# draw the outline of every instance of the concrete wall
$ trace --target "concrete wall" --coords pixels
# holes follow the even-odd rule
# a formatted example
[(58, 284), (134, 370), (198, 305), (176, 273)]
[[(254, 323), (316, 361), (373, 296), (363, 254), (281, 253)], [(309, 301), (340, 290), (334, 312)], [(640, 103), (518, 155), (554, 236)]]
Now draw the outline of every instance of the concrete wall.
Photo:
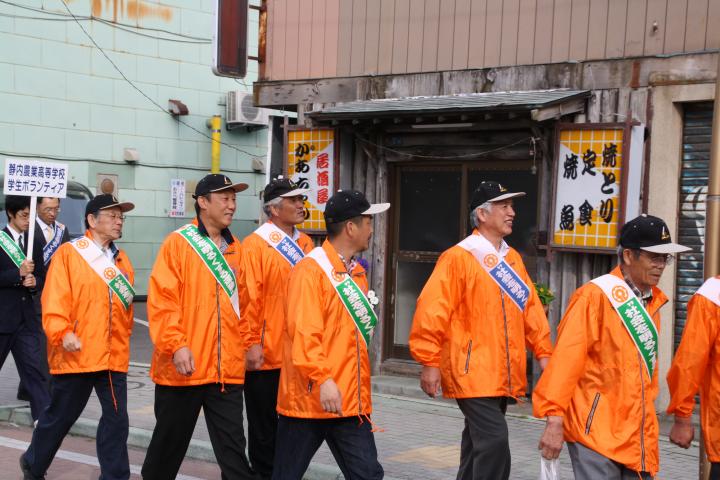
[[(188, 220), (168, 218), (170, 178), (185, 178), (189, 188), (210, 169), (210, 140), (163, 112), (132, 87), (93, 44), (58, 0), (21, 0), (25, 8), (0, 3), (0, 159), (8, 155), (35, 155), (68, 161), (72, 177), (96, 192), (96, 174), (118, 174), (119, 196), (136, 204), (126, 223), (122, 244), (137, 268), (137, 291), (143, 295), (154, 256), (165, 235)], [(247, 90), (257, 75), (257, 64), (251, 61), (245, 87), (233, 79), (216, 77), (210, 70), (213, 0), (147, 0), (139, 2), (78, 0), (66, 2), (90, 35), (131, 82), (165, 109), (169, 99), (179, 99), (189, 107), (190, 115), (181, 119), (207, 136), (211, 134), (204, 121), (216, 113), (225, 116), (225, 97), (228, 90)], [(222, 145), (221, 169), (234, 180), (250, 183), (251, 188), (241, 194), (233, 232), (242, 237), (252, 229), (259, 210), (257, 192), (264, 184), (264, 175), (253, 172), (250, 165), (253, 156), (266, 157), (268, 131), (222, 130), (222, 140), (233, 147)], [(257, 52), (258, 13), (250, 10), (249, 55)], [(130, 166), (122, 158), (124, 147), (136, 148), (140, 156), (139, 164)], [(87, 19), (91, 14), (108, 22)], [(188, 196), (188, 211), (192, 213), (192, 199)]]

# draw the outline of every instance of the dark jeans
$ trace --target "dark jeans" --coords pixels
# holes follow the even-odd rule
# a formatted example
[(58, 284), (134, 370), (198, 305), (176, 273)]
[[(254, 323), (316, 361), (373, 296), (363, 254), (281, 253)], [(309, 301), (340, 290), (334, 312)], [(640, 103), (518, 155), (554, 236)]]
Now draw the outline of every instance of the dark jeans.
[(647, 472), (637, 472), (628, 468), (621, 464), (608, 458), (581, 444), (576, 442), (568, 442), (567, 446), (572, 465), (574, 476), (576, 480), (594, 480), (598, 479), (607, 480), (651, 480), (653, 477)]
[(9, 353), (12, 352), (21, 381), (24, 385), (30, 399), (31, 413), (33, 420), (38, 419), (43, 410), (48, 406), (50, 399), (47, 362), (47, 358), (45, 353), (44, 336), (38, 326), (25, 321), (21, 323), (17, 330), (12, 333), (0, 333), (0, 369), (4, 363)]
[(264, 478), (270, 478), (272, 473), (278, 418), (276, 410), (280, 369), (259, 371), (248, 371), (245, 376), (244, 393), (248, 424), (248, 449), (249, 459), (254, 470)]
[(508, 431), (505, 415), (507, 404), (507, 397), (484, 397), (476, 398), (457, 399), (457, 402), (465, 417), (465, 426), (462, 433), (460, 467), (457, 476), (457, 480), (496, 480), (509, 479), (511, 460), (508, 437)]
[(243, 385), (225, 384), (223, 393), (219, 383), (184, 387), (156, 385), (154, 405), (156, 424), (142, 469), (142, 477), (147, 480), (170, 480), (176, 477), (189, 445), (201, 408), (203, 410), (213, 450), (221, 470), (223, 479), (256, 479), (245, 454), (245, 439), (243, 427)]
[[(54, 375), (52, 396), (49, 407), (41, 414), (33, 434), (31, 443), (24, 455), (33, 475), (40, 477), (45, 474), (64, 438), (84, 409), (93, 389), (94, 389), (101, 404), (102, 413), (97, 430), (96, 449), (101, 472), (100, 480), (127, 480), (130, 476), (127, 442), (129, 425), (127, 410), (127, 373), (106, 371), (98, 372)], [(110, 384), (112, 378), (112, 389)]]
[(311, 460), (323, 442), (326, 441), (346, 480), (381, 480), (384, 476), (383, 469), (377, 459), (377, 451), (369, 420), (361, 421), (359, 417), (349, 417), (334, 419), (303, 419), (279, 415), (275, 457), (272, 480), (301, 480), (308, 467)]
[(711, 463), (711, 468), (710, 473), (709, 480), (720, 480), (720, 463)]

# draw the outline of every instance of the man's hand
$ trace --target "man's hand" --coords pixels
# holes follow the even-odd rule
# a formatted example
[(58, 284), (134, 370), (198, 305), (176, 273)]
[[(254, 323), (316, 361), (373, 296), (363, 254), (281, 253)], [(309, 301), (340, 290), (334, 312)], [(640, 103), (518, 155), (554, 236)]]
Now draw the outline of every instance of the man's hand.
[(35, 288), (36, 286), (36, 280), (33, 274), (27, 274), (23, 279), (22, 284), (24, 287), (31, 288)]
[(21, 264), (19, 271), (21, 277), (24, 277), (30, 274), (34, 271), (34, 261), (29, 259), (25, 259)]
[(67, 332), (62, 339), (63, 348), (68, 352), (76, 352), (82, 350), (82, 344), (79, 338), (75, 334), (74, 332)]
[(195, 364), (193, 355), (189, 347), (185, 346), (186, 347), (182, 347), (175, 352), (173, 356), (173, 362), (178, 373), (185, 376), (190, 376), (194, 373), (195, 369)]
[(689, 448), (694, 437), (694, 427), (691, 422), (691, 418), (678, 417), (676, 414), (675, 420), (670, 432), (669, 437), (671, 442), (685, 449)]
[(540, 440), (538, 448), (541, 452), (541, 456), (549, 460), (558, 458), (563, 444), (563, 418), (558, 416), (548, 416), (545, 429)]
[(326, 412), (334, 413), (340, 416), (342, 415), (342, 396), (340, 391), (336, 384), (332, 379), (329, 379), (320, 385), (320, 401), (323, 408)]
[(246, 366), (246, 370), (251, 371), (259, 370), (262, 367), (264, 360), (262, 344), (253, 344), (248, 350), (246, 354), (245, 360)]
[(538, 362), (540, 366), (542, 371), (544, 371), (547, 367), (548, 364), (550, 360), (550, 357), (543, 357), (538, 360)]
[(423, 366), (420, 378), (421, 388), (426, 394), (434, 398), (439, 393), (441, 381), (441, 375), (439, 367)]

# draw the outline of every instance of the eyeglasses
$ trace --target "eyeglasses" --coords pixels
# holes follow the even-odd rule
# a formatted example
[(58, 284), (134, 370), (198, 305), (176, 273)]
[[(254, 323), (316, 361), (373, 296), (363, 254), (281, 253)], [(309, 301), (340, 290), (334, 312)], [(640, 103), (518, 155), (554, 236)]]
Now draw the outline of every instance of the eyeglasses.
[(670, 254), (653, 254), (642, 250), (637, 250), (642, 254), (647, 258), (648, 258), (652, 265), (657, 266), (668, 266), (672, 264), (674, 260), (674, 255)]
[(29, 212), (23, 211), (18, 211), (15, 216), (21, 219), (28, 219), (29, 217)]
[(48, 207), (40, 209), (41, 212), (46, 213), (58, 213), (61, 211), (60, 207)]
[(119, 221), (117, 220), (124, 221), (127, 217), (124, 215), (113, 214), (107, 213), (99, 213), (97, 216), (103, 215), (109, 218), (113, 221)]

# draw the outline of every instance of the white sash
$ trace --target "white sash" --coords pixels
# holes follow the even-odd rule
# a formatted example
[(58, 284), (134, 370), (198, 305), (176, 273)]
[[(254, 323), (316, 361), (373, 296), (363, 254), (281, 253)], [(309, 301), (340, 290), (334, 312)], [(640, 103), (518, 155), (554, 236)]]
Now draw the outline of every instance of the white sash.
[(720, 307), (720, 277), (712, 277), (705, 281), (704, 283), (696, 293), (702, 295), (715, 304)]
[(638, 297), (624, 280), (612, 274), (607, 274), (592, 280), (603, 292), (611, 303), (641, 355), (651, 379), (657, 362), (658, 331), (651, 317)]
[(523, 312), (530, 297), (530, 289), (522, 279), (504, 259), (484, 236), (477, 234), (472, 234), (457, 244), (472, 254), (483, 268), (498, 285), (504, 293), (508, 295), (516, 306)]
[(95, 242), (85, 236), (72, 240), (71, 244), (79, 254), (116, 295), (126, 309), (128, 309), (132, 303), (135, 292), (131, 284), (121, 271), (115, 266)]
[(353, 321), (361, 337), (367, 346), (369, 346), (374, 329), (377, 324), (377, 318), (369, 301), (366, 295), (354, 281), (349, 273), (340, 273), (335, 271), (325, 251), (322, 247), (315, 247), (307, 256), (317, 262), (331, 283)]
[(45, 246), (43, 249), (43, 254), (44, 264), (47, 266), (52, 257), (57, 250), (61, 244), (63, 234), (65, 230), (65, 226), (59, 222), (55, 222), (54, 236)]
[(280, 254), (283, 258), (289, 262), (291, 266), (295, 266), (304, 256), (303, 251), (293, 239), (272, 223), (266, 222), (253, 232), (263, 239)]

